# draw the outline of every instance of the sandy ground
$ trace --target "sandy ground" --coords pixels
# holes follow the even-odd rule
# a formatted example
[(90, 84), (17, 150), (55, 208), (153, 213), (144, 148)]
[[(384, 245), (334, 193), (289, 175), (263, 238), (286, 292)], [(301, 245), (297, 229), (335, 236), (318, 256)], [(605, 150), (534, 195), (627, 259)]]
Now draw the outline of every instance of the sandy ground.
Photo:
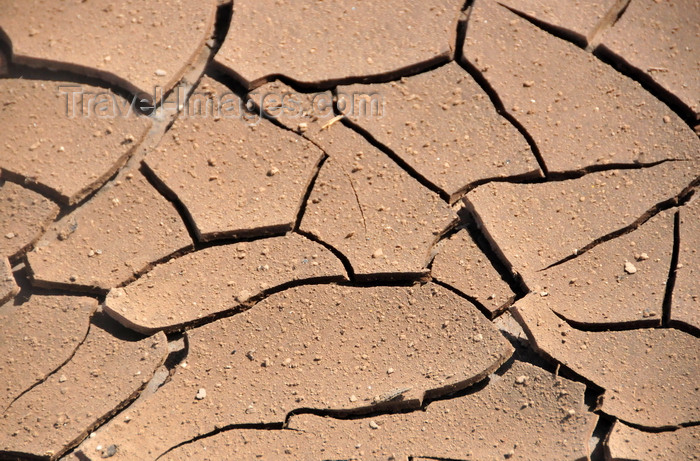
[(48, 2), (0, 0), (0, 386), (0, 459), (130, 460), (276, 460), (697, 459), (700, 442), (700, 282), (699, 119), (700, 5), (693, 1), (428, 0), (417, 2), (226, 0)]

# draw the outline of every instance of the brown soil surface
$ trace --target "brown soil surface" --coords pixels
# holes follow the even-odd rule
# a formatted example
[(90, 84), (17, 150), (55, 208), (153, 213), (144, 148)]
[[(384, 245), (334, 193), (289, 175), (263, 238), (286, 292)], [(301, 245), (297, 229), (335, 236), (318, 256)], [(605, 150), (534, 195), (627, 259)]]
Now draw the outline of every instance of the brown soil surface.
[[(317, 146), (293, 134), (280, 130), (269, 121), (257, 119), (254, 124), (242, 119), (204, 113), (199, 121), (196, 115), (178, 120), (158, 147), (146, 157), (145, 163), (163, 185), (164, 189), (182, 203), (193, 221), (197, 237), (203, 241), (226, 237), (255, 237), (263, 235), (284, 233), (292, 228), (306, 191), (324, 154)], [(200, 86), (202, 94), (220, 97), (231, 92), (224, 85), (205, 77)], [(243, 103), (237, 96), (230, 94), (225, 104), (236, 107)]]
[[(526, 141), (515, 127), (499, 116), (483, 89), (457, 63), (450, 63), (434, 71), (379, 85), (355, 85), (338, 88), (339, 95), (346, 95), (348, 116), (358, 125), (369, 132), (373, 137), (394, 151), (404, 162), (450, 197), (451, 202), (455, 201), (463, 191), (478, 182), (493, 178), (514, 177), (538, 177), (542, 174)], [(379, 120), (366, 114), (355, 95), (370, 94), (376, 92), (383, 97), (382, 115)]]
[(370, 460), (647, 460), (696, 458), (700, 420), (700, 289), (698, 282), (700, 147), (698, 124), (698, 7), (692, 0), (447, 0), (358, 2), (349, 0), (187, 0), (91, 1), (0, 0), (0, 460)]
[(470, 296), (485, 307), (492, 315), (496, 315), (514, 299), (515, 295), (488, 258), (479, 248), (467, 230), (462, 229), (445, 241), (435, 257), (432, 266), (432, 274), (435, 279), (445, 283), (458, 290), (466, 296)]
[(512, 10), (533, 20), (544, 24), (553, 30), (570, 37), (572, 41), (579, 42), (585, 46), (591, 42), (599, 28), (608, 25), (607, 16), (613, 12), (617, 13), (623, 3), (628, 3), (628, 0), (578, 0), (572, 1), (550, 0), (502, 0), (500, 3)]
[(613, 325), (628, 324), (652, 326), (661, 326), (666, 284), (672, 264), (674, 222), (672, 212), (662, 212), (649, 220), (633, 232), (602, 243), (575, 259), (539, 272), (533, 277), (532, 288), (552, 310), (569, 321), (579, 324), (598, 325)]
[(31, 269), (34, 283), (48, 287), (62, 287), (70, 289), (108, 289), (129, 280), (155, 262), (192, 244), (184, 224), (171, 204), (153, 188), (139, 171), (124, 171), (115, 181), (104, 188), (88, 202), (55, 223), (48, 231), (27, 258)]
[(336, 123), (317, 135), (318, 142), (329, 154), (319, 173), (309, 199), (299, 229), (331, 245), (347, 257), (356, 275), (365, 278), (399, 277), (406, 278), (419, 277), (426, 272), (431, 250), (441, 235), (455, 223), (456, 215), (447, 204), (392, 162), (378, 149), (370, 145), (358, 134), (340, 123)]
[(294, 283), (308, 283), (346, 279), (344, 268), (338, 259), (324, 247), (298, 235), (292, 234), (287, 236), (230, 245), (213, 247), (192, 253), (158, 266), (125, 288), (113, 288), (107, 296), (104, 307), (107, 313), (128, 327), (146, 334), (162, 330), (173, 330), (202, 320), (221, 312), (244, 306), (261, 293)]
[(697, 397), (697, 383), (700, 378), (700, 359), (697, 353), (700, 343), (698, 338), (674, 329), (643, 329), (627, 331), (606, 331), (592, 332), (577, 330), (555, 315), (542, 301), (539, 294), (531, 294), (516, 304), (514, 313), (533, 342), (535, 348), (606, 390), (602, 398), (601, 409), (625, 421), (647, 427), (666, 427), (700, 422), (700, 402)]
[(611, 431), (606, 442), (606, 449), (611, 459), (697, 459), (697, 449), (700, 444), (700, 427), (681, 428), (671, 432), (651, 433), (642, 431), (626, 425), (620, 422), (616, 422)]
[(589, 53), (551, 35), (495, 3), (478, 1), (471, 14), (464, 49), (464, 58), (479, 71), (498, 94), (506, 110), (524, 126), (537, 144), (549, 172), (571, 171), (598, 165), (648, 163), (669, 159), (699, 159), (697, 136), (670, 109), (635, 82), (625, 77)]
[[(467, 301), (438, 286), (428, 284), (414, 288), (403, 287), (351, 288), (332, 285), (301, 287), (273, 295), (246, 312), (191, 331), (189, 335), (190, 354), (171, 381), (151, 397), (129, 409), (129, 422), (115, 421), (82, 448), (91, 457), (100, 445), (118, 444), (120, 448), (115, 459), (133, 459), (140, 456), (156, 457), (181, 441), (188, 440), (227, 424), (280, 423), (295, 407), (366, 413), (382, 408), (418, 409), (426, 395), (437, 397), (466, 387), (484, 378), (510, 357), (513, 349), (491, 324)], [(154, 435), (145, 440), (138, 436), (147, 431)]]
[(488, 235), (494, 249), (502, 254), (527, 281), (535, 277), (535, 273), (569, 257), (580, 255), (593, 244), (615, 232), (627, 228), (634, 228), (638, 221), (651, 214), (663, 202), (676, 201), (696, 179), (700, 162), (666, 162), (647, 169), (613, 170), (589, 174), (577, 179), (534, 184), (490, 183), (476, 189), (465, 196), (468, 206), (478, 218), (482, 230)]
[(217, 0), (151, 1), (136, 4), (99, 0), (50, 4), (42, 0), (5, 1), (0, 14), (0, 28), (10, 41), (13, 61), (31, 66), (65, 69), (100, 77), (128, 90), (147, 97), (154, 95), (154, 88), (161, 88), (163, 95), (178, 82), (213, 31)]
[(59, 211), (58, 206), (39, 194), (15, 184), (0, 179), (0, 255), (11, 258), (20, 256), (35, 243), (45, 230), (48, 224), (55, 218)]
[[(288, 430), (275, 432), (241, 429), (229, 431), (214, 437), (211, 443), (194, 442), (172, 451), (162, 459), (213, 459), (229, 456), (247, 459), (408, 459), (409, 455), (419, 454), (433, 458), (458, 459), (573, 459), (586, 456), (587, 447), (582, 443), (595, 425), (596, 417), (583, 413), (583, 385), (555, 377), (541, 369), (522, 362), (515, 362), (503, 376), (494, 375), (482, 391), (462, 398), (433, 402), (426, 411), (399, 415), (382, 415), (366, 420), (329, 420), (310, 415), (293, 416)], [(494, 440), (494, 433), (516, 433), (516, 438)]]
[(600, 46), (622, 58), (628, 63), (645, 74), (674, 95), (698, 117), (700, 112), (700, 60), (698, 60), (698, 50), (700, 46), (700, 4), (693, 0), (673, 0), (661, 2), (645, 0), (646, 1), (631, 1), (624, 14), (617, 23), (603, 34), (600, 40)]
[[(150, 120), (138, 116), (130, 107), (130, 101), (103, 88), (66, 82), (8, 79), (0, 87), (0, 94), (3, 104), (0, 108), (0, 123), (4, 128), (0, 133), (0, 144), (4, 146), (0, 154), (0, 168), (5, 176), (19, 178), (54, 197), (60, 202), (74, 204), (102, 185), (122, 166), (141, 142), (151, 124)], [(112, 117), (97, 117), (101, 107), (109, 115), (121, 111), (124, 116)], [(100, 94), (93, 99), (88, 96), (79, 94), (78, 89), (88, 94)]]
[(97, 307), (97, 303), (94, 299), (83, 297), (33, 295), (29, 300), (19, 305), (9, 302), (3, 306), (0, 317), (3, 341), (0, 345), (3, 396), (0, 402), (0, 407), (5, 412), (12, 402), (33, 386), (42, 382), (51, 373), (70, 359), (87, 334), (90, 319)]
[(97, 318), (91, 325), (89, 333), (69, 362), (19, 398), (4, 413), (0, 425), (0, 443), (8, 452), (31, 454), (53, 457), (60, 456), (66, 449), (85, 437), (95, 427), (125, 403), (130, 401), (149, 380), (155, 369), (163, 363), (167, 350), (166, 336), (161, 332), (151, 337), (139, 340), (114, 333), (103, 328), (109, 325), (109, 320)]
[(408, 70), (427, 67), (431, 64), (449, 61), (454, 51), (455, 26), (462, 4), (448, 0), (425, 0), (418, 2), (404, 2), (397, 0), (361, 3), (331, 2), (320, 4), (313, 0), (301, 0), (287, 3), (283, 6), (275, 0), (242, 0), (234, 2), (231, 28), (237, 31), (226, 38), (216, 58), (217, 62), (231, 69), (248, 88), (254, 88), (278, 75), (283, 75), (298, 82), (309, 84), (319, 84), (362, 78), (400, 75)]

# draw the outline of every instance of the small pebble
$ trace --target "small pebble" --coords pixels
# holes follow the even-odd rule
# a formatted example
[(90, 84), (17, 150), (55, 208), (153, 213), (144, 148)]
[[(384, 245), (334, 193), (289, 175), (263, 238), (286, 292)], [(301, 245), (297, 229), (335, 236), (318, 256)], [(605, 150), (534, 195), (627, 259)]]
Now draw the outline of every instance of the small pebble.
[(115, 455), (117, 451), (117, 445), (113, 444), (107, 447), (102, 453), (102, 458), (109, 458)]
[(381, 258), (383, 256), (383, 252), (382, 249), (376, 249), (372, 255), (372, 258), (375, 259)]
[(642, 253), (638, 255), (636, 259), (638, 260), (636, 261), (643, 261), (649, 259), (649, 257), (647, 253)]
[(519, 376), (518, 376), (515, 381), (518, 384), (525, 384), (525, 383), (527, 380), (527, 376), (523, 375)]
[(378, 429), (379, 427), (379, 425), (374, 421), (370, 421), (369, 423), (369, 427), (373, 429)]
[(637, 272), (637, 268), (630, 262), (626, 262), (624, 266), (624, 271), (629, 274), (634, 274)]
[(61, 375), (59, 378), (59, 383), (62, 383), (66, 381), (67, 379), (65, 375)]
[(349, 398), (350, 402), (355, 402), (359, 399), (354, 395), (351, 395)]
[(394, 369), (393, 368), (389, 368), (387, 371), (387, 374), (391, 374), (394, 373)]
[(166, 70), (158, 69), (155, 71), (155, 75), (158, 76), (166, 76), (167, 74)]
[(250, 298), (251, 294), (249, 291), (245, 290), (241, 290), (235, 298), (237, 302), (244, 302), (248, 300)]
[(203, 400), (205, 397), (206, 399), (206, 391), (204, 388), (200, 388), (197, 393), (195, 397), (196, 400)]
[(10, 239), (14, 238), (15, 236), (16, 235), (12, 232), (8, 232), (10, 233), (5, 234), (5, 238)]
[(665, 117), (664, 115), (662, 119), (664, 123), (670, 123), (671, 121), (671, 120), (670, 116), (666, 115)]

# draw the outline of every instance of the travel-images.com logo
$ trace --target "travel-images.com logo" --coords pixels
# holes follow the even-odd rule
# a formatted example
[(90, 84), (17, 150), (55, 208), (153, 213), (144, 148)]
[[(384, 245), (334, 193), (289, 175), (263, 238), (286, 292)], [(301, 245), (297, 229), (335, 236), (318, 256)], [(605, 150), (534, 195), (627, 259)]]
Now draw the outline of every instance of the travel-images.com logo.
[(295, 119), (311, 114), (320, 119), (332, 117), (337, 113), (356, 119), (368, 118), (381, 119), (386, 111), (384, 98), (378, 93), (338, 93), (334, 96), (330, 92), (308, 93), (304, 94), (292, 92), (251, 92), (243, 99), (232, 92), (218, 93), (210, 91), (194, 91), (188, 96), (186, 88), (179, 85), (165, 97), (161, 88), (155, 88), (152, 98), (144, 96), (135, 96), (127, 99), (108, 90), (100, 91), (86, 91), (80, 86), (64, 86), (58, 86), (58, 94), (64, 98), (66, 114), (69, 118), (90, 117), (107, 119), (134, 116), (157, 116), (162, 113), (179, 111), (179, 118), (239, 119), (251, 124), (258, 124), (263, 117)]

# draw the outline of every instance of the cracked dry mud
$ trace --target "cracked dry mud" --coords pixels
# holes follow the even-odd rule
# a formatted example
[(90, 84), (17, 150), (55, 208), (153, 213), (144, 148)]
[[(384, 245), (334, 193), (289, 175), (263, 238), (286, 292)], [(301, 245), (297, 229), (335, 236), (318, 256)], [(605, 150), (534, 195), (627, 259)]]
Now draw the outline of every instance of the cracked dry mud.
[(697, 134), (700, 12), (695, 1), (609, 0), (436, 0), (412, 2), (170, 0), (62, 2), (0, 0), (0, 459), (127, 460), (428, 460), (618, 460), (697, 459), (700, 445), (700, 288), (698, 281), (700, 145)]

